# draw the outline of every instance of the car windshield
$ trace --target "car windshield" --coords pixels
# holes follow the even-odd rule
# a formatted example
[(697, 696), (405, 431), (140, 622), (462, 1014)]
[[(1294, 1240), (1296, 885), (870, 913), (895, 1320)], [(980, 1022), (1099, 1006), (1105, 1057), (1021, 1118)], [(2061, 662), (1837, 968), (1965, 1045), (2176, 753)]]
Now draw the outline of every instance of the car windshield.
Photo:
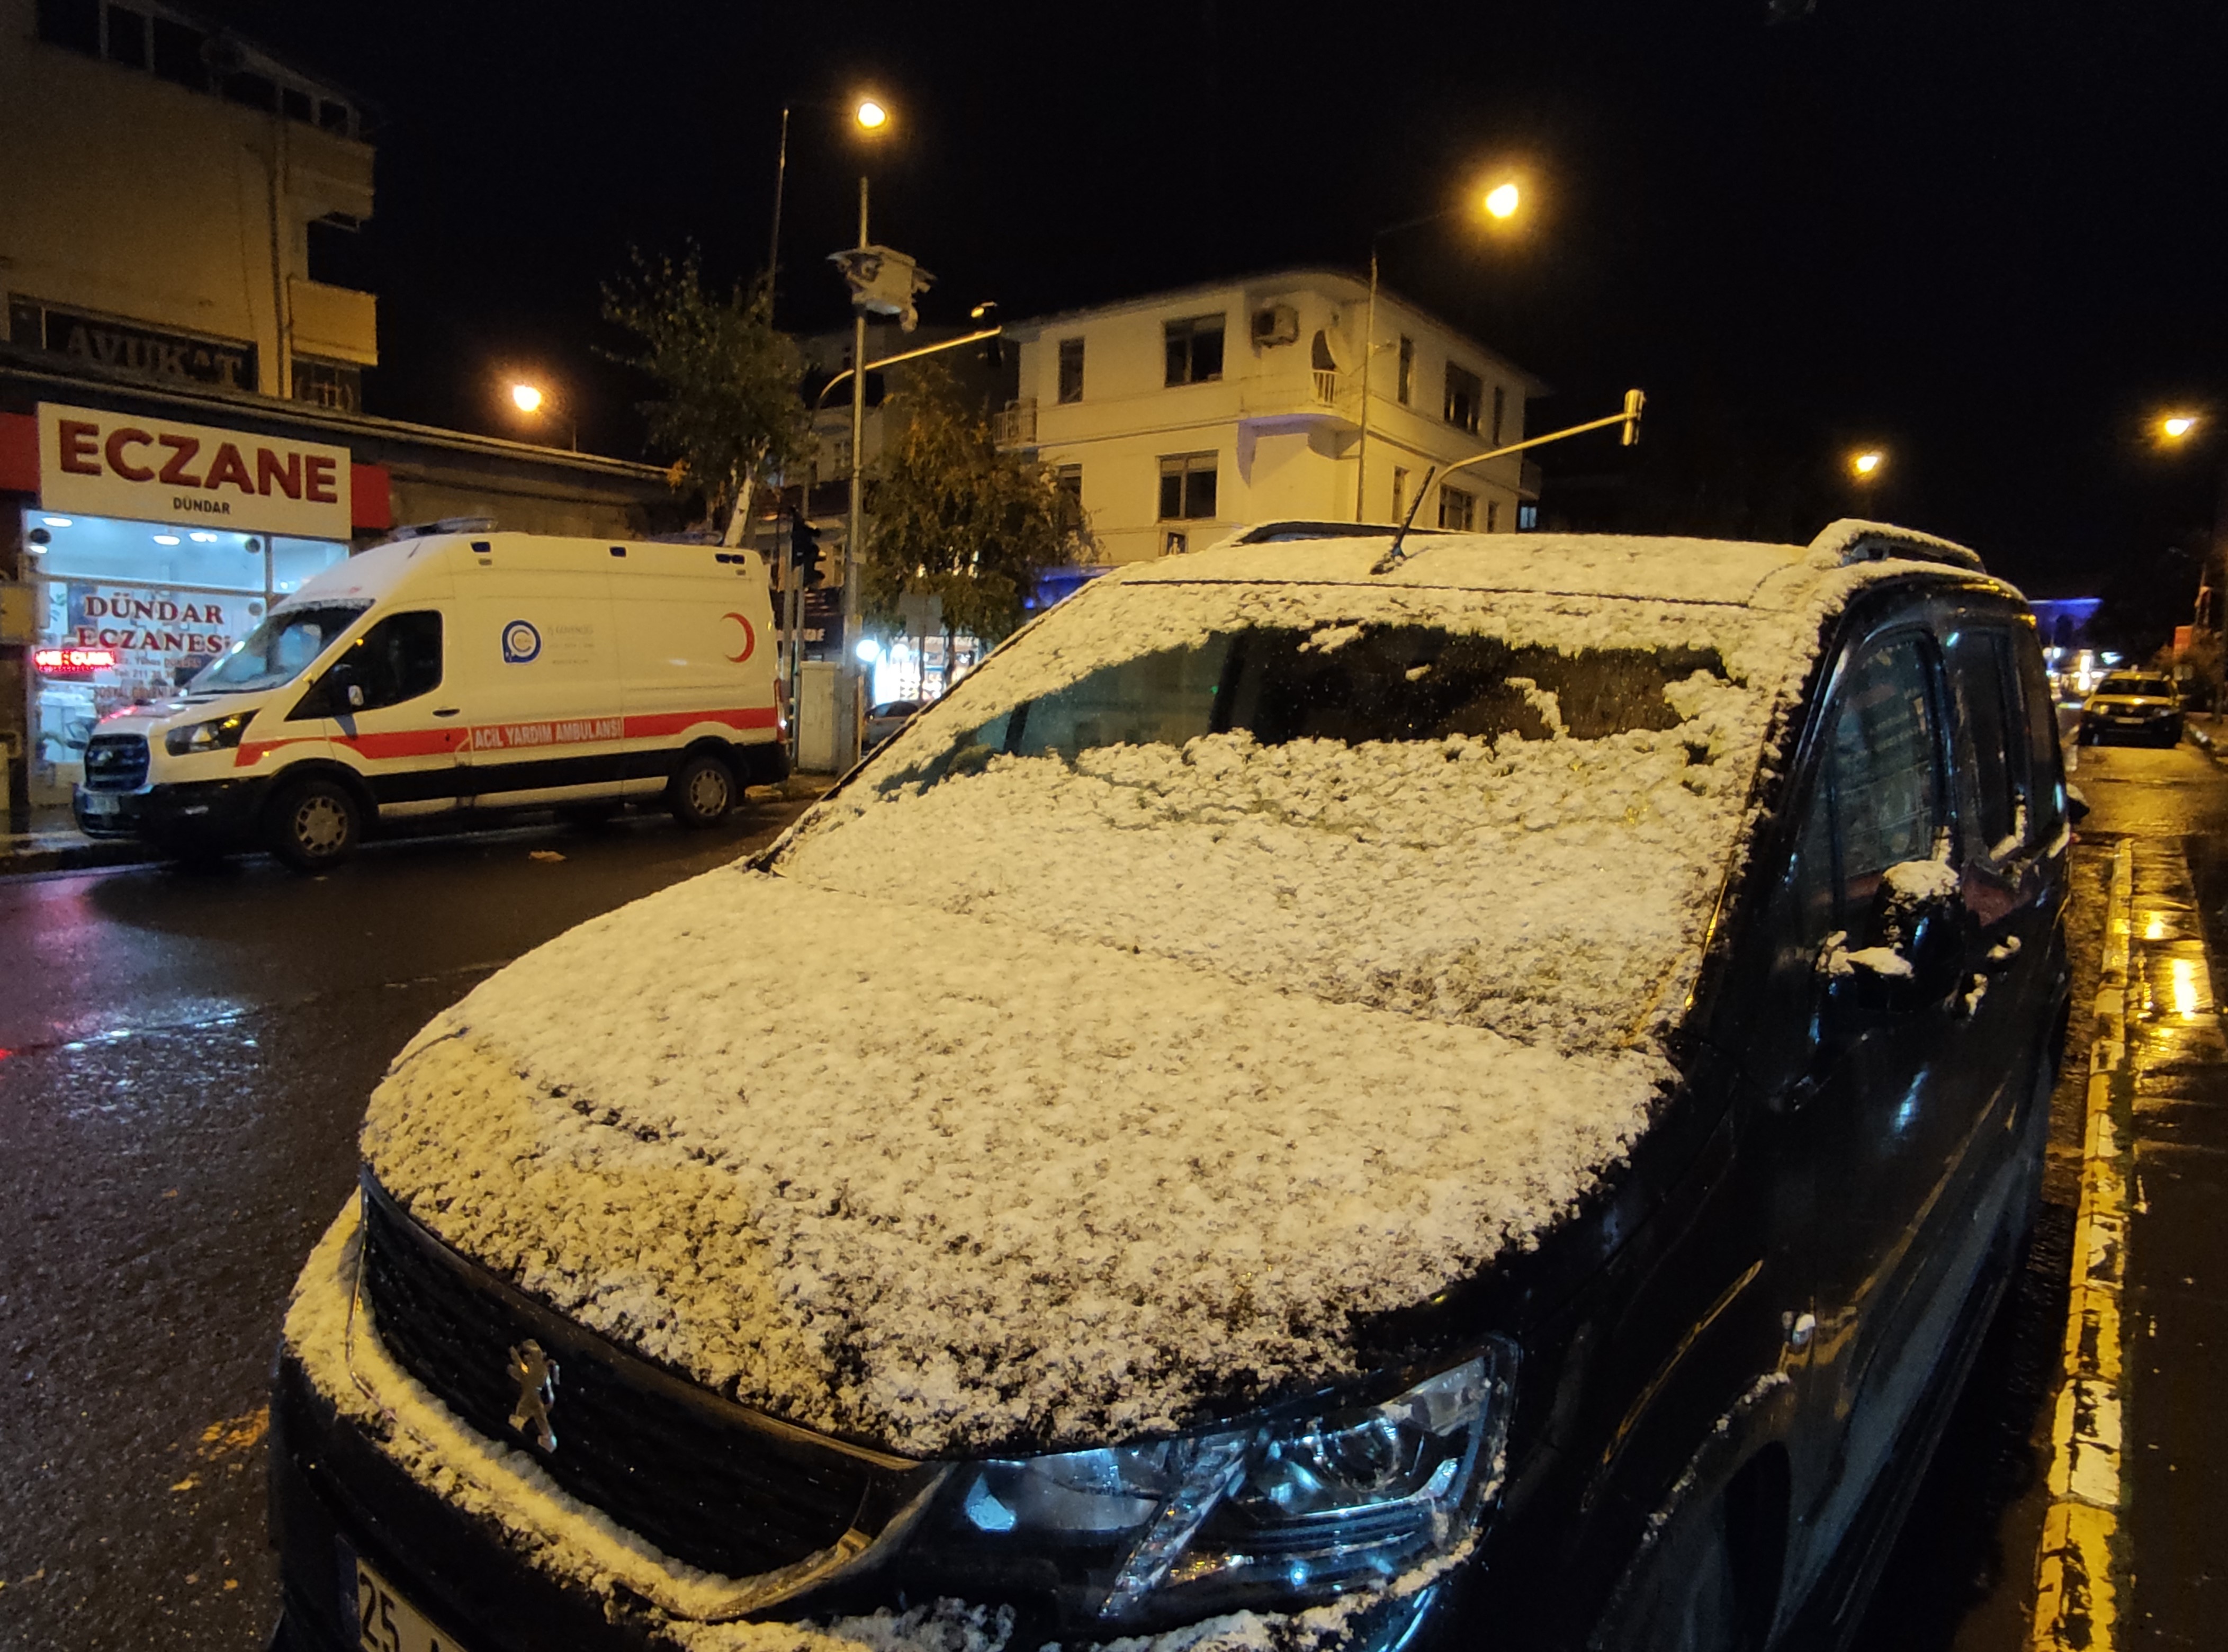
[(1580, 1047), (1674, 1012), (1738, 839), (1761, 751), (1767, 701), (1787, 669), (1785, 653), (1756, 654), (1745, 610), (1695, 605), (1435, 592), (1430, 603), (1341, 588), (1191, 587), (1144, 583), (1054, 611), (921, 714), (807, 822), (775, 863), (781, 874), (857, 893), (1182, 959), (1289, 989)]
[(187, 686), (191, 692), (241, 692), (280, 687), (301, 675), (370, 605), (361, 601), (302, 604), (274, 610), (247, 636), (197, 674)]
[(2114, 675), (2104, 679), (2097, 691), (2102, 695), (2165, 698), (2174, 697), (2174, 690), (2170, 681), (2162, 677), (2133, 675)]

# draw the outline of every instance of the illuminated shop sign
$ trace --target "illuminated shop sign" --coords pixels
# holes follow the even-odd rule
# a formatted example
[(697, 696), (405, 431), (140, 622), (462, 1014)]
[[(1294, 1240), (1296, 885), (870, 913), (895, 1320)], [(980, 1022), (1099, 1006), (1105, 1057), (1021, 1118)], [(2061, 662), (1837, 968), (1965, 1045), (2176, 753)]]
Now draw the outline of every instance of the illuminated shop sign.
[(109, 649), (78, 647), (42, 647), (33, 650), (34, 667), (43, 675), (81, 676), (98, 671), (113, 669), (118, 663), (116, 653)]
[(40, 506), (46, 510), (346, 541), (352, 528), (349, 455), (344, 448), (130, 414), (43, 403), (39, 407)]

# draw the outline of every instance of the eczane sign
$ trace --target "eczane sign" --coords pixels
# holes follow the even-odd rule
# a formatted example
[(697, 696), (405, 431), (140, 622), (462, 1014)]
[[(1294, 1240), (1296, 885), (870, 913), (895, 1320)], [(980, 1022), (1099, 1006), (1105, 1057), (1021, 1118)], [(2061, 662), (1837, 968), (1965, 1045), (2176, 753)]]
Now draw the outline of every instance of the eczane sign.
[(343, 541), (351, 534), (350, 458), (345, 448), (93, 409), (42, 403), (38, 409), (41, 508), (52, 511)]

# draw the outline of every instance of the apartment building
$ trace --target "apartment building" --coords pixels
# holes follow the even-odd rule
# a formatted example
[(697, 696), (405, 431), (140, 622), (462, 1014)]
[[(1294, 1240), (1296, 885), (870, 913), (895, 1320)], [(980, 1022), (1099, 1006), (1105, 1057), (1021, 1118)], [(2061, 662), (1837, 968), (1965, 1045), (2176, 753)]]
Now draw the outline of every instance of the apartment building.
[(0, 820), (12, 831), (65, 804), (93, 723), (109, 710), (172, 690), (318, 571), (406, 523), (471, 517), (529, 531), (639, 535), (674, 514), (664, 472), (644, 465), (365, 415), (362, 376), (379, 362), (375, 297), (339, 279), (374, 205), (375, 146), (360, 99), (163, 0), (0, 0)]
[(1497, 354), (1380, 285), (1373, 305), (1366, 280), (1335, 270), (1296, 270), (1187, 289), (1028, 321), (1008, 330), (1019, 345), (1019, 394), (998, 418), (1001, 445), (1033, 450), (1078, 493), (1107, 563), (1128, 562), (1207, 546), (1242, 525), (1278, 519), (1380, 522), (1399, 520), (1425, 489), (1418, 522), (1482, 532), (1515, 531), (1538, 492), (1535, 470), (1515, 455), (1476, 467), (1444, 483), (1425, 478), (1445, 465), (1522, 439), (1526, 400), (1546, 387)]

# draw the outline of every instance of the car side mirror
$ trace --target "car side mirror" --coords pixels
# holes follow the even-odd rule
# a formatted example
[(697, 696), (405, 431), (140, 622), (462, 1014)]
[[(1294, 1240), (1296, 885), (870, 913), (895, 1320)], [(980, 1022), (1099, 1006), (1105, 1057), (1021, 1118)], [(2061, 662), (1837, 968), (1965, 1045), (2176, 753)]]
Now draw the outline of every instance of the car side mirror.
[(327, 677), (332, 699), (349, 710), (362, 709), (366, 702), (365, 691), (350, 663), (343, 662), (336, 664), (328, 671)]
[(1909, 861), (1889, 868), (1881, 880), (1870, 933), (1859, 938), (1843, 932), (1828, 938), (1817, 963), (1825, 984), (1821, 1026), (1849, 1033), (1882, 1019), (1898, 1016), (1941, 1002), (1960, 983), (1963, 959), (1961, 880), (1946, 861)]
[(2091, 806), (2078, 786), (2069, 784), (2065, 787), (2066, 809), (2068, 819), (2071, 824), (2078, 827), (2091, 811)]

